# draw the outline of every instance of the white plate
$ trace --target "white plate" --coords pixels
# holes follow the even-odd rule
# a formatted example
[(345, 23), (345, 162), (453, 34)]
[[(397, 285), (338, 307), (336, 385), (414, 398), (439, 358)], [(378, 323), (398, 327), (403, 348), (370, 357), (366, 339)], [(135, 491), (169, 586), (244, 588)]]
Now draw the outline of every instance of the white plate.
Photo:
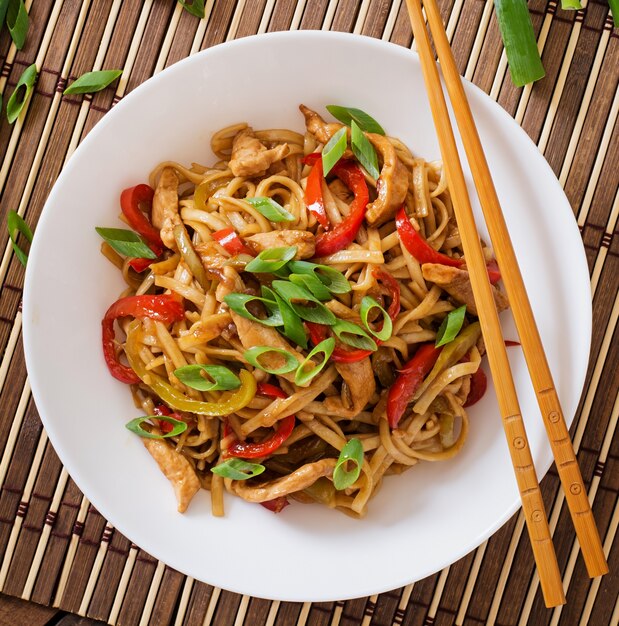
[[(123, 286), (118, 272), (101, 256), (95, 226), (117, 226), (119, 191), (144, 180), (160, 160), (213, 162), (208, 143), (214, 130), (245, 119), (256, 128), (304, 128), (297, 106), (302, 102), (320, 111), (329, 103), (362, 107), (427, 160), (440, 158), (417, 57), (410, 50), (373, 39), (335, 33), (301, 32), (252, 37), (218, 46), (184, 60), (146, 82), (122, 101), (93, 129), (66, 166), (51, 193), (38, 226), (28, 266), (24, 302), (24, 342), (32, 391), (50, 440), (74, 480), (101, 513), (123, 534), (163, 562), (197, 579), (240, 593), (288, 601), (323, 601), (364, 596), (398, 587), (429, 575), (460, 558), (488, 538), (518, 509), (519, 499), (493, 390), (471, 410), (471, 435), (462, 453), (450, 462), (420, 465), (400, 477), (388, 477), (362, 522), (318, 506), (292, 505), (279, 515), (228, 496), (223, 519), (212, 518), (208, 493), (200, 493), (185, 515), (178, 514), (172, 489), (138, 439), (123, 427), (126, 421), (138, 415), (127, 388), (109, 375), (101, 353), (100, 320)], [(572, 419), (584, 381), (590, 344), (591, 314), (588, 273), (581, 241), (570, 207), (552, 171), (529, 138), (501, 108), (474, 86), (466, 85), (566, 416)], [(534, 458), (541, 478), (552, 460), (519, 347), (509, 351)], [(505, 336), (517, 338), (509, 313), (503, 316)]]

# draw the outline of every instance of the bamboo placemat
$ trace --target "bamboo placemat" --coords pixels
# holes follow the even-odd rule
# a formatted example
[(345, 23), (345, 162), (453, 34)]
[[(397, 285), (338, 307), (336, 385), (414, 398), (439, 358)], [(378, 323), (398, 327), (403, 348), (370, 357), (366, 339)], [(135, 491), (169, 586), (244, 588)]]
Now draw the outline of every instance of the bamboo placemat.
[[(5, 29), (0, 38), (0, 91), (6, 99), (26, 66), (36, 61), (41, 72), (24, 120), (9, 127), (4, 114), (0, 123), (0, 296), (0, 592), (125, 626), (152, 624), (282, 625), (493, 624), (499, 626), (537, 624), (619, 624), (619, 546), (614, 543), (619, 523), (619, 437), (615, 437), (619, 415), (619, 346), (617, 324), (619, 316), (619, 237), (615, 237), (619, 212), (619, 35), (612, 27), (606, 0), (590, 0), (579, 13), (561, 11), (556, 1), (531, 0), (529, 4), (548, 76), (531, 88), (515, 89), (510, 82), (491, 0), (440, 0), (459, 70), (500, 103), (536, 142), (563, 185), (580, 226), (590, 268), (595, 330), (586, 385), (571, 433), (612, 571), (604, 579), (588, 580), (553, 467), (542, 484), (568, 600), (567, 606), (551, 611), (544, 608), (521, 513), (517, 515), (478, 549), (439, 573), (407, 587), (367, 598), (331, 603), (281, 603), (237, 595), (188, 578), (162, 564), (120, 535), (89, 503), (64, 470), (42, 428), (28, 385), (21, 340), (23, 268), (12, 254), (5, 225), (8, 209), (16, 209), (34, 229), (46, 198), (64, 163), (87, 133), (116, 102), (147, 78), (186, 56), (226, 40), (274, 30), (327, 29), (360, 33), (410, 47), (413, 40), (402, 0), (206, 0), (206, 19), (199, 21), (171, 0), (26, 0), (31, 23), (25, 47), (17, 53)], [(124, 68), (124, 74), (115, 91), (109, 88), (91, 97), (61, 96), (68, 79), (99, 68)], [(369, 77), (368, 89), (388, 87)]]

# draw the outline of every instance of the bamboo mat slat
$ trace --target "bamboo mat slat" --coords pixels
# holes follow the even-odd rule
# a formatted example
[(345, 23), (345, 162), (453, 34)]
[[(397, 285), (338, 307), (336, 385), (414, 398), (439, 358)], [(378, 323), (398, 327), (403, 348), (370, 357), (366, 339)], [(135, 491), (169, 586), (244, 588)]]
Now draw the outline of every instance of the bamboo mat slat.
[[(11, 252), (5, 227), (0, 230), (0, 592), (123, 626), (166, 624), (177, 626), (228, 625), (367, 626), (400, 625), (611, 625), (619, 620), (619, 547), (616, 539), (619, 522), (619, 295), (619, 239), (616, 235), (619, 212), (619, 38), (604, 0), (589, 0), (583, 12), (563, 12), (557, 0), (530, 0), (529, 6), (547, 74), (545, 80), (518, 90), (511, 83), (491, 0), (443, 0), (439, 3), (460, 71), (501, 104), (538, 145), (564, 187), (581, 230), (591, 276), (594, 332), (585, 388), (571, 432), (612, 573), (593, 582), (586, 576), (554, 466), (541, 484), (568, 599), (568, 605), (550, 612), (544, 608), (523, 522), (519, 513), (477, 549), (441, 572), (406, 587), (373, 597), (326, 603), (283, 603), (242, 596), (190, 579), (154, 559), (115, 530), (89, 503), (63, 468), (43, 430), (30, 392), (21, 342), (21, 301), (24, 271)], [(41, 70), (25, 119), (9, 127), (4, 116), (0, 122), (0, 217), (4, 225), (9, 208), (17, 210), (35, 228), (50, 189), (75, 147), (120, 99), (154, 74), (193, 53), (228, 40), (262, 32), (296, 29), (324, 29), (359, 33), (409, 47), (413, 44), (404, 2), (394, 0), (205, 0), (206, 18), (200, 22), (176, 3), (162, 0), (41, 0), (25, 2), (31, 17), (25, 48), (17, 52), (5, 31), (0, 36), (0, 92), (6, 100), (26, 66), (36, 61)], [(86, 71), (116, 66), (125, 70), (117, 86), (83, 98), (61, 95), (67, 83)]]

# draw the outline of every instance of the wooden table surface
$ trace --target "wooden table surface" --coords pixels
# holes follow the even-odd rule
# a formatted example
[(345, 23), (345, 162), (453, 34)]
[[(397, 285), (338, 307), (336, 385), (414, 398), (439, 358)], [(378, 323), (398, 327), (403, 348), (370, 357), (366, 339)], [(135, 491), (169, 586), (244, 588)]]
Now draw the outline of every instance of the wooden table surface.
[[(522, 517), (519, 513), (479, 548), (444, 570), (404, 588), (368, 598), (326, 603), (281, 603), (242, 596), (190, 579), (153, 558), (116, 531), (92, 506), (70, 478), (47, 439), (30, 393), (21, 340), (21, 304), (24, 270), (12, 253), (4, 225), (9, 209), (18, 210), (34, 230), (50, 190), (69, 154), (115, 103), (149, 77), (194, 52), (234, 38), (271, 30), (326, 29), (355, 32), (410, 47), (412, 38), (403, 0), (206, 0), (207, 17), (200, 21), (172, 0), (26, 0), (31, 24), (23, 50), (16, 51), (5, 28), (0, 35), (0, 89), (5, 103), (25, 68), (35, 62), (41, 74), (25, 112), (12, 126), (0, 115), (0, 322), (0, 625), (93, 624), (92, 618), (126, 626), (142, 624), (331, 626), (442, 625), (617, 625), (619, 621), (619, 549), (616, 538), (619, 521), (619, 366), (619, 239), (616, 235), (619, 212), (619, 35), (612, 25), (606, 0), (582, 0), (586, 8), (578, 13), (561, 11), (556, 0), (528, 1), (547, 76), (531, 88), (515, 89), (507, 76), (492, 0), (438, 0), (460, 70), (516, 119), (544, 154), (564, 188), (582, 233), (591, 278), (594, 324), (591, 357), (582, 399), (571, 431), (586, 484), (611, 567), (610, 575), (592, 582), (586, 576), (554, 467), (543, 481), (542, 487), (568, 600), (567, 606), (552, 612), (544, 608)], [(123, 80), (93, 96), (62, 96), (67, 81), (96, 68), (124, 68)]]

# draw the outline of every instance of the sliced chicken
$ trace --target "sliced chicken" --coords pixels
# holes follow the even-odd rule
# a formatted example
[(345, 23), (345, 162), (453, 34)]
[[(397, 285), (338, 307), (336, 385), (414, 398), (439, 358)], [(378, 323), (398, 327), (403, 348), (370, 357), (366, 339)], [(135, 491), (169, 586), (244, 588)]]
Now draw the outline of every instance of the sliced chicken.
[[(468, 312), (477, 315), (477, 309), (475, 305), (473, 294), (468, 271), (454, 267), (438, 264), (427, 263), (422, 265), (422, 272), (424, 279), (436, 284), (449, 294), (455, 300), (466, 305)], [(509, 304), (506, 296), (493, 285), (492, 290), (496, 306), (499, 312), (508, 308)]]
[(349, 388), (350, 394), (353, 404), (352, 410), (343, 406), (341, 397), (329, 397), (324, 400), (325, 408), (329, 411), (336, 411), (340, 414), (352, 418), (362, 411), (375, 392), (376, 386), (373, 369), (370, 358), (367, 357), (359, 361), (351, 363), (336, 363), (336, 368)]
[(368, 205), (365, 218), (370, 225), (381, 225), (394, 217), (396, 212), (405, 201), (409, 186), (409, 175), (407, 169), (398, 158), (393, 144), (384, 136), (372, 133), (365, 133), (382, 158), (383, 164), (376, 186), (378, 196), (375, 201)]
[(179, 179), (173, 168), (169, 167), (165, 167), (162, 171), (154, 193), (152, 208), (152, 222), (155, 227), (160, 229), (160, 235), (163, 242), (168, 248), (175, 250), (177, 248), (173, 233), (174, 227), (182, 223), (181, 219), (179, 215), (178, 196)]
[(279, 145), (271, 149), (267, 149), (256, 137), (251, 127), (247, 127), (235, 136), (232, 147), (231, 159), (229, 162), (229, 168), (235, 176), (246, 177), (258, 176), (264, 174), (269, 168), (273, 164), (279, 161), (288, 155), (290, 151), (288, 144)]
[(308, 231), (292, 230), (280, 230), (276, 231), (258, 233), (250, 236), (246, 239), (254, 248), (258, 252), (272, 248), (296, 246), (297, 250), (294, 259), (297, 260), (310, 258), (314, 256), (315, 250), (315, 238), (314, 234)]
[[(304, 360), (303, 356), (291, 347), (289, 343), (273, 328), (245, 318), (231, 311), (232, 320), (236, 327), (238, 336), (243, 346), (246, 350), (257, 346), (267, 346), (282, 349), (289, 353), (300, 363)], [(278, 369), (284, 364), (283, 357), (274, 353), (266, 353), (260, 357), (260, 362), (270, 369)], [(295, 371), (280, 376), (293, 383), (295, 378)]]
[(166, 477), (171, 483), (175, 492), (178, 504), (178, 511), (182, 513), (185, 512), (193, 496), (200, 490), (201, 486), (199, 479), (188, 459), (163, 440), (143, 438), (144, 445), (148, 451), (155, 460)]
[(251, 502), (263, 502), (303, 490), (312, 485), (321, 477), (331, 477), (337, 459), (329, 458), (307, 464), (288, 475), (257, 486), (248, 485), (246, 481), (227, 481), (228, 489), (245, 500)]
[(327, 123), (319, 114), (302, 104), (298, 106), (305, 118), (307, 130), (316, 137), (317, 140), (321, 143), (326, 144), (333, 135), (342, 128), (343, 125), (339, 123)]

